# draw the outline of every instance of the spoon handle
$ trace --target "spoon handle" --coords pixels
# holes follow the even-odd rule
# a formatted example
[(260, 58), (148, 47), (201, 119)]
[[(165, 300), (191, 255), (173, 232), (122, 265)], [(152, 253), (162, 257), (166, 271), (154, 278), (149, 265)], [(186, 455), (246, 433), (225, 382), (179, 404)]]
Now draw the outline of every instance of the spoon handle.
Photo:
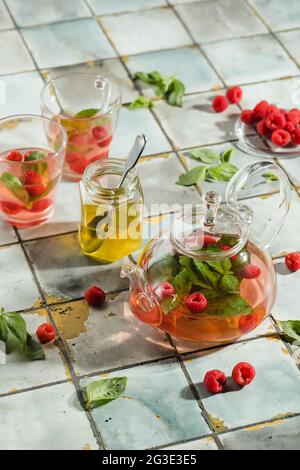
[(118, 188), (121, 188), (127, 175), (132, 168), (134, 168), (137, 162), (142, 154), (146, 144), (146, 139), (145, 135), (141, 133), (137, 135), (133, 148), (131, 150), (127, 159), (124, 172), (118, 185)]

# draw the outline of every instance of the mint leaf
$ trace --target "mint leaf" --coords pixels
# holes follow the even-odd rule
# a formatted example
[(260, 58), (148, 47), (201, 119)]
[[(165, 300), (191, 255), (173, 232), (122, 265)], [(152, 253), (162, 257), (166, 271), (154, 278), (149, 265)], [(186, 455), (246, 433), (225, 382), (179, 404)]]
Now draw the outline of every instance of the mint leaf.
[(197, 270), (197, 273), (204, 282), (215, 289), (217, 288), (218, 283), (221, 276), (216, 272), (212, 271), (207, 263), (203, 261), (197, 259), (193, 259), (193, 262)]
[(229, 163), (228, 163), (223, 162), (218, 165), (214, 167), (209, 167), (207, 175), (206, 180), (229, 181), (232, 177), (238, 170), (236, 166)]
[(84, 386), (82, 390), (83, 398), (85, 406), (88, 410), (91, 409), (102, 406), (119, 397), (123, 394), (126, 388), (128, 378), (124, 376), (125, 377), (117, 377), (109, 379), (102, 379), (91, 382), (86, 386)]
[(220, 154), (220, 158), (221, 162), (229, 163), (228, 162), (230, 161), (231, 155), (234, 150), (233, 148), (230, 148), (226, 150)]
[(190, 280), (188, 269), (184, 268), (173, 278), (172, 282), (171, 282), (175, 289), (177, 294), (180, 296), (180, 295), (184, 295), (189, 293), (191, 289), (192, 285), (192, 283)]
[(141, 108), (151, 108), (153, 107), (153, 103), (152, 100), (147, 97), (142, 96), (138, 96), (130, 105), (129, 108), (133, 110), (135, 110)]
[(165, 95), (168, 103), (172, 106), (182, 107), (182, 99), (185, 91), (185, 87), (183, 83), (179, 80), (178, 79), (174, 79), (171, 83)]
[(290, 320), (286, 321), (276, 321), (276, 322), (285, 334), (290, 340), (293, 340), (300, 341), (300, 320)]
[(149, 73), (142, 72), (138, 72), (134, 75), (133, 79), (136, 80), (140, 80), (146, 83), (151, 84), (155, 84), (159, 83), (162, 79), (162, 77), (160, 73), (156, 71), (153, 71)]
[(32, 360), (46, 359), (42, 348), (26, 331), (26, 323), (19, 313), (9, 312), (4, 313), (3, 309), (0, 308), (0, 338), (6, 345), (6, 351), (8, 354), (13, 351), (18, 351), (26, 357)]
[[(24, 170), (30, 170), (38, 172), (39, 174), (43, 174), (47, 170), (48, 166), (46, 162), (35, 163), (37, 164), (28, 165), (27, 163), (23, 165)], [(42, 152), (34, 151), (28, 155), (25, 160), (25, 162), (33, 161), (37, 161), (45, 159), (45, 155)]]
[(223, 291), (227, 292), (228, 293), (239, 293), (240, 286), (238, 278), (236, 276), (229, 274), (224, 274), (220, 280), (219, 284), (219, 288)]
[(190, 151), (189, 150), (189, 154), (193, 159), (198, 160), (202, 161), (201, 162), (209, 164), (214, 163), (219, 160), (219, 156), (218, 153), (213, 150), (207, 148), (203, 149), (201, 148), (197, 148)]
[(94, 116), (98, 114), (100, 110), (101, 109), (91, 108), (90, 109), (86, 109), (82, 110), (75, 115), (74, 117), (79, 119), (84, 118), (89, 118)]
[(253, 313), (253, 309), (248, 303), (248, 302), (239, 295), (235, 294), (226, 294), (210, 301), (209, 301), (207, 310), (204, 313), (214, 315), (225, 317), (232, 317), (238, 315), (248, 315)]
[[(229, 273), (231, 269), (231, 262), (229, 258), (226, 258), (226, 259), (218, 261), (206, 261), (206, 262), (213, 270), (222, 275), (226, 273)], [(205, 252), (210, 253), (208, 252), (219, 253), (221, 249), (217, 246), (209, 245), (205, 250)]]
[(20, 180), (15, 176), (8, 172), (4, 172), (0, 178), (0, 181), (20, 200), (24, 203), (27, 204), (29, 200), (29, 195), (28, 193), (23, 186)]
[(176, 259), (173, 256), (169, 255), (163, 258), (159, 261), (149, 267), (148, 274), (148, 278), (150, 283), (152, 283), (159, 279), (163, 281), (171, 281), (176, 274), (180, 271), (180, 267)]
[(262, 178), (263, 177), (265, 178), (267, 182), (272, 182), (277, 181), (280, 179), (277, 176), (271, 173), (264, 173), (266, 174), (262, 174)]
[(200, 183), (200, 182), (205, 180), (208, 168), (209, 167), (203, 166), (198, 166), (180, 176), (179, 179), (176, 184), (179, 185), (185, 186), (189, 186)]
[(171, 311), (179, 306), (181, 301), (180, 296), (176, 295), (175, 297), (169, 297), (165, 299), (161, 302), (161, 308), (164, 315), (168, 315), (170, 312)]

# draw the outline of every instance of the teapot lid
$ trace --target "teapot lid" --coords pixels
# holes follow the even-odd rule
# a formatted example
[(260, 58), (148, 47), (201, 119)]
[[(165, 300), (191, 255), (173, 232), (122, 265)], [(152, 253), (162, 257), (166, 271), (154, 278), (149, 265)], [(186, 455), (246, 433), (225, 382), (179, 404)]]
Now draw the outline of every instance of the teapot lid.
[(171, 228), (171, 241), (175, 249), (184, 255), (195, 258), (214, 261), (224, 259), (235, 255), (242, 249), (248, 240), (249, 232), (249, 223), (251, 220), (251, 214), (246, 206), (239, 205), (239, 211), (245, 210), (243, 215), (235, 209), (226, 205), (221, 205), (222, 198), (216, 191), (208, 191), (202, 197), (203, 204), (194, 206), (188, 209), (184, 208), (183, 213), (176, 217)]

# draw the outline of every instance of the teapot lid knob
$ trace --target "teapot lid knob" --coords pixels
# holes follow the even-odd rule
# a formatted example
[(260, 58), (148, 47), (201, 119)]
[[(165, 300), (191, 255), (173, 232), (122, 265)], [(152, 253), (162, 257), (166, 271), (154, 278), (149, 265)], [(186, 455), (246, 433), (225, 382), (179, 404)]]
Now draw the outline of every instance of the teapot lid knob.
[(220, 204), (222, 200), (222, 196), (217, 193), (218, 192), (213, 191), (209, 191), (205, 193), (204, 193), (202, 197), (203, 202), (205, 206), (205, 216), (204, 225), (207, 226), (214, 226), (217, 220), (217, 214)]

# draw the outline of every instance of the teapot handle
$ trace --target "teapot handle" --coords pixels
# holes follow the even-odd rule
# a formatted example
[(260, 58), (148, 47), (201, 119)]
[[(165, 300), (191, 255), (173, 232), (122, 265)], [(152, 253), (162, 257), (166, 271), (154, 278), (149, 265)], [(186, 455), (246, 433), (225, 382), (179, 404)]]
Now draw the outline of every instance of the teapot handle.
[(251, 163), (240, 170), (232, 177), (226, 191), (226, 201), (228, 205), (238, 210), (241, 205), (242, 210), (246, 210), (244, 204), (240, 204), (238, 200), (241, 190), (245, 186), (249, 179), (257, 177), (261, 173), (271, 173), (278, 177), (280, 187), (278, 207), (273, 212), (270, 222), (264, 231), (259, 237), (260, 241), (265, 248), (268, 248), (271, 243), (275, 238), (281, 229), (283, 225), (290, 206), (290, 197), (291, 187), (286, 174), (277, 164), (269, 160), (260, 161), (260, 160)]

